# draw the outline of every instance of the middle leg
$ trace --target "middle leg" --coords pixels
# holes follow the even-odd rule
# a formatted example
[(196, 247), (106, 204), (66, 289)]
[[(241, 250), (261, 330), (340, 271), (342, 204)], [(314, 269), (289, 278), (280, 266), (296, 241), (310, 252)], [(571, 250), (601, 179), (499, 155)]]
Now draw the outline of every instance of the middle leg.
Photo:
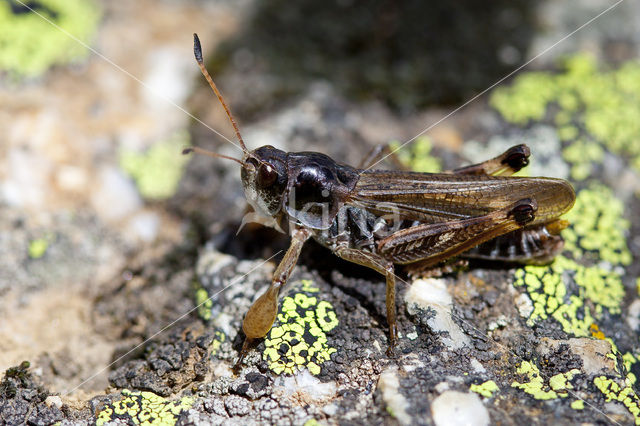
[(335, 253), (340, 257), (348, 261), (368, 267), (384, 275), (386, 279), (386, 311), (389, 328), (389, 344), (387, 352), (387, 356), (393, 356), (393, 350), (397, 342), (397, 329), (396, 314), (395, 291), (395, 275), (393, 263), (377, 255), (360, 250), (343, 247), (339, 247)]

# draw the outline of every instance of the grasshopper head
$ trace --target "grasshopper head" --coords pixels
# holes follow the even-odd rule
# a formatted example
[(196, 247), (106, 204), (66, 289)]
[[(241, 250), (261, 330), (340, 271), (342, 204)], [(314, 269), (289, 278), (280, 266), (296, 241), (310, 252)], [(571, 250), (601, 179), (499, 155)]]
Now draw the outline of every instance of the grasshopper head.
[(274, 217), (280, 213), (287, 185), (287, 153), (270, 146), (263, 146), (245, 155), (241, 172), (241, 178), (247, 200), (258, 214), (268, 217)]

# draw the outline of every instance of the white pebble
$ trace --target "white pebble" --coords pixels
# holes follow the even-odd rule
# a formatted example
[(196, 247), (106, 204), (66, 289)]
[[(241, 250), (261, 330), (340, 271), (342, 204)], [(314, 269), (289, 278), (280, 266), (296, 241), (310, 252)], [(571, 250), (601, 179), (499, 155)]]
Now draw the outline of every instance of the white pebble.
[(59, 409), (61, 409), (62, 405), (62, 401), (60, 397), (61, 396), (48, 396), (45, 400), (45, 404), (49, 407), (54, 406)]
[(453, 349), (457, 349), (469, 344), (469, 340), (462, 330), (453, 320), (451, 316), (452, 299), (447, 290), (446, 281), (441, 279), (428, 278), (415, 280), (411, 285), (405, 296), (408, 312), (414, 316), (417, 312), (417, 308), (425, 309), (430, 308), (436, 312), (436, 316), (427, 320), (428, 325), (436, 332), (445, 331), (449, 333), (449, 337), (443, 337), (442, 340), (444, 344)]
[(85, 189), (88, 179), (86, 171), (80, 167), (68, 165), (64, 165), (59, 167), (56, 173), (56, 182), (61, 190), (72, 192), (81, 192)]
[(400, 425), (406, 425), (411, 424), (411, 418), (406, 411), (409, 405), (406, 399), (399, 390), (400, 386), (398, 374), (398, 370), (393, 368), (383, 371), (378, 380), (378, 389), (382, 392), (382, 397), (387, 407)]
[(480, 426), (489, 425), (489, 413), (476, 393), (466, 393), (455, 391), (446, 391), (435, 399), (431, 405), (432, 416), (434, 421), (437, 426)]
[(142, 212), (133, 216), (128, 222), (127, 228), (131, 236), (145, 242), (152, 242), (156, 239), (160, 225), (160, 219), (157, 214), (150, 212)]
[(133, 214), (142, 207), (142, 201), (133, 182), (124, 175), (119, 169), (109, 166), (103, 166), (97, 175), (97, 182), (94, 190), (91, 196), (91, 202), (93, 207), (100, 216), (107, 221), (118, 221)]

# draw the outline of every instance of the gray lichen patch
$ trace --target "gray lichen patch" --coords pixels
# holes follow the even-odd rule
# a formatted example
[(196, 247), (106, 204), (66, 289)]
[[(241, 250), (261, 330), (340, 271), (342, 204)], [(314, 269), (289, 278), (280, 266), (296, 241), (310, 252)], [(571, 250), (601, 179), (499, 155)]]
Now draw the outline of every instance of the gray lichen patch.
[(4, 423), (9, 424), (22, 424), (27, 422), (34, 425), (48, 425), (63, 420), (64, 414), (56, 404), (51, 405), (48, 392), (33, 374), (28, 361), (24, 361), (18, 366), (12, 367), (5, 371), (0, 382), (0, 414)]

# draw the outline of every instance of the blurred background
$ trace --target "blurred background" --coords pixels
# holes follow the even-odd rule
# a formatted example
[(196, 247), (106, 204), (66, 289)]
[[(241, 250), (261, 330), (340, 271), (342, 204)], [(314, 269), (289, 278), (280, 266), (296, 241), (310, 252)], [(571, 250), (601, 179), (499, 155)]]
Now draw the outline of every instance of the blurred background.
[[(413, 169), (436, 171), (486, 159), (515, 144), (526, 142), (534, 154), (529, 174), (568, 178), (580, 189), (596, 181), (625, 206), (619, 217), (632, 222), (624, 231), (629, 253), (618, 265), (625, 268), (625, 286), (633, 288), (640, 268), (630, 260), (640, 252), (637, 226), (640, 160), (640, 2), (626, 0), (570, 37), (563, 38), (614, 4), (612, 0), (538, 1), (515, 0), (438, 2), (374, 0), (286, 1), (278, 0), (180, 1), (0, 0), (0, 370), (30, 359), (54, 391), (77, 385), (130, 347), (147, 321), (137, 313), (105, 307), (114, 291), (147, 285), (135, 277), (151, 277), (158, 282), (194, 265), (200, 246), (217, 237), (225, 251), (240, 258), (267, 258), (287, 243), (281, 236), (262, 230), (232, 238), (245, 209), (236, 163), (180, 155), (181, 148), (192, 144), (237, 157), (241, 153), (216, 133), (235, 138), (221, 107), (202, 78), (192, 54), (192, 33), (199, 33), (207, 65), (235, 115), (249, 148), (270, 144), (290, 151), (317, 150), (354, 165), (373, 145), (421, 137), (398, 153)], [(159, 320), (176, 317), (163, 311), (175, 295), (167, 288), (148, 301)], [(449, 117), (450, 113), (534, 57), (533, 62)], [(105, 388), (108, 371), (82, 388), (89, 393)], [(181, 313), (191, 308), (188, 303), (170, 308)]]

